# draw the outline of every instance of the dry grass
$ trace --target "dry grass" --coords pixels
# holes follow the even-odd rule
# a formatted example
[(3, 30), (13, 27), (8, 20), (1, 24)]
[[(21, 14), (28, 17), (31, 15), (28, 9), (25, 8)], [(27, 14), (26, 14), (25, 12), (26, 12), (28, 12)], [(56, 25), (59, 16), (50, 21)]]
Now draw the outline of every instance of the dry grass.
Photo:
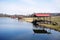
[[(38, 24), (44, 26), (48, 28), (54, 29), (60, 31), (60, 16), (53, 16), (51, 17), (51, 21), (59, 23), (58, 24), (58, 25), (46, 24)], [(44, 20), (43, 18), (39, 18), (39, 19), (37, 17), (26, 17), (28, 18), (24, 17), (23, 20), (28, 22), (32, 22), (33, 20), (33, 19), (40, 20), (40, 19)], [(46, 18), (45, 19), (46, 20), (50, 20), (48, 17)]]
[(55, 30), (60, 31), (60, 26), (56, 25), (44, 24), (38, 24), (47, 28), (50, 28)]
[[(24, 17), (23, 20), (32, 22), (34, 20), (32, 19), (40, 20), (44, 20), (43, 16), (42, 18), (41, 16), (39, 19), (36, 17)], [(52, 16), (51, 19), (51, 21), (56, 22), (58, 22), (59, 24), (60, 20), (60, 16)], [(50, 18), (49, 17), (45, 17), (45, 20), (50, 20)]]

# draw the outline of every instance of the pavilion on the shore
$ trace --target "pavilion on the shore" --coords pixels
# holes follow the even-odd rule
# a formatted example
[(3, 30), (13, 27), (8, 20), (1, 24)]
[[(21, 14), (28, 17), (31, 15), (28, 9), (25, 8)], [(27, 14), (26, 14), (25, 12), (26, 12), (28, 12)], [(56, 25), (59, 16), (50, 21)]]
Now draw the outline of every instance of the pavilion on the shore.
[[(50, 13), (34, 13), (34, 17), (37, 17), (37, 20), (44, 20), (44, 22), (51, 21), (51, 17)], [(35, 19), (34, 18), (34, 20), (35, 20)]]

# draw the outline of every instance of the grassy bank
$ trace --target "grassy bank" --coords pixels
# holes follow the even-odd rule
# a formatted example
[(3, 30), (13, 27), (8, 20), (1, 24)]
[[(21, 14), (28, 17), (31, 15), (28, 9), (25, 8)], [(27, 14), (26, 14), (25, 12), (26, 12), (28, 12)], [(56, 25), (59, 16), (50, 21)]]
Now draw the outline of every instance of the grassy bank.
[(47, 24), (38, 24), (38, 25), (48, 28), (53, 29), (59, 31), (60, 31), (60, 26), (59, 25), (55, 25)]
[[(40, 17), (39, 19), (36, 17), (23, 17), (24, 22), (25, 21), (32, 22), (34, 20), (32, 19), (40, 20), (40, 19), (44, 20), (44, 19)], [(56, 22), (58, 22), (59, 24), (60, 20), (60, 16), (52, 16), (51, 19), (51, 21)], [(50, 20), (47, 16), (45, 19), (46, 20)]]
[[(58, 25), (46, 24), (38, 24), (43, 26), (45, 26), (43, 27), (54, 29), (60, 31), (60, 16), (53, 16), (51, 17), (51, 21), (59, 23), (58, 24)], [(27, 22), (32, 22), (34, 18), (35, 19), (37, 20), (42, 19), (43, 21), (43, 18), (39, 18), (39, 19), (36, 17), (24, 17), (23, 20)], [(45, 18), (46, 20), (50, 20), (49, 18)]]

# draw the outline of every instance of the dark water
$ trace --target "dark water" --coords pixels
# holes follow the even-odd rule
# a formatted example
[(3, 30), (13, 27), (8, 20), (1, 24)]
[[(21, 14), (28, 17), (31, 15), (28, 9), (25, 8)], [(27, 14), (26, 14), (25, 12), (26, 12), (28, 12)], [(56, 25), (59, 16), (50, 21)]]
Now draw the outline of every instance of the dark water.
[[(39, 28), (34, 26), (34, 27), (32, 23), (24, 22), (23, 21), (19, 21), (17, 19), (11, 19), (11, 18), (0, 18), (0, 40), (60, 40), (60, 32), (54, 30), (51, 30), (46, 28), (44, 30), (47, 30), (48, 32), (50, 32), (49, 34), (47, 32), (46, 33), (43, 32), (43, 33), (41, 33), (42, 31), (40, 33), (37, 33), (37, 32), (39, 32), (39, 31), (35, 31), (40, 28), (42, 30), (43, 28), (40, 28), (40, 27)], [(35, 28), (36, 30), (34, 31)], [(36, 32), (36, 33), (35, 32)]]

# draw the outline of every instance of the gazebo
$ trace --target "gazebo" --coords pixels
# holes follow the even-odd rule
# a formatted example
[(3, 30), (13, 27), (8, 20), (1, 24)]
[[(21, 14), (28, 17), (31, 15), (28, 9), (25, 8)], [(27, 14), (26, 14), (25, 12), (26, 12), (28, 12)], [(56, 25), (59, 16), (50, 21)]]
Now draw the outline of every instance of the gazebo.
[[(51, 21), (51, 17), (50, 13), (34, 13), (34, 17), (37, 17), (37, 20), (45, 20), (44, 23), (48, 21)], [(35, 20), (35, 19), (34, 18), (34, 20)]]

